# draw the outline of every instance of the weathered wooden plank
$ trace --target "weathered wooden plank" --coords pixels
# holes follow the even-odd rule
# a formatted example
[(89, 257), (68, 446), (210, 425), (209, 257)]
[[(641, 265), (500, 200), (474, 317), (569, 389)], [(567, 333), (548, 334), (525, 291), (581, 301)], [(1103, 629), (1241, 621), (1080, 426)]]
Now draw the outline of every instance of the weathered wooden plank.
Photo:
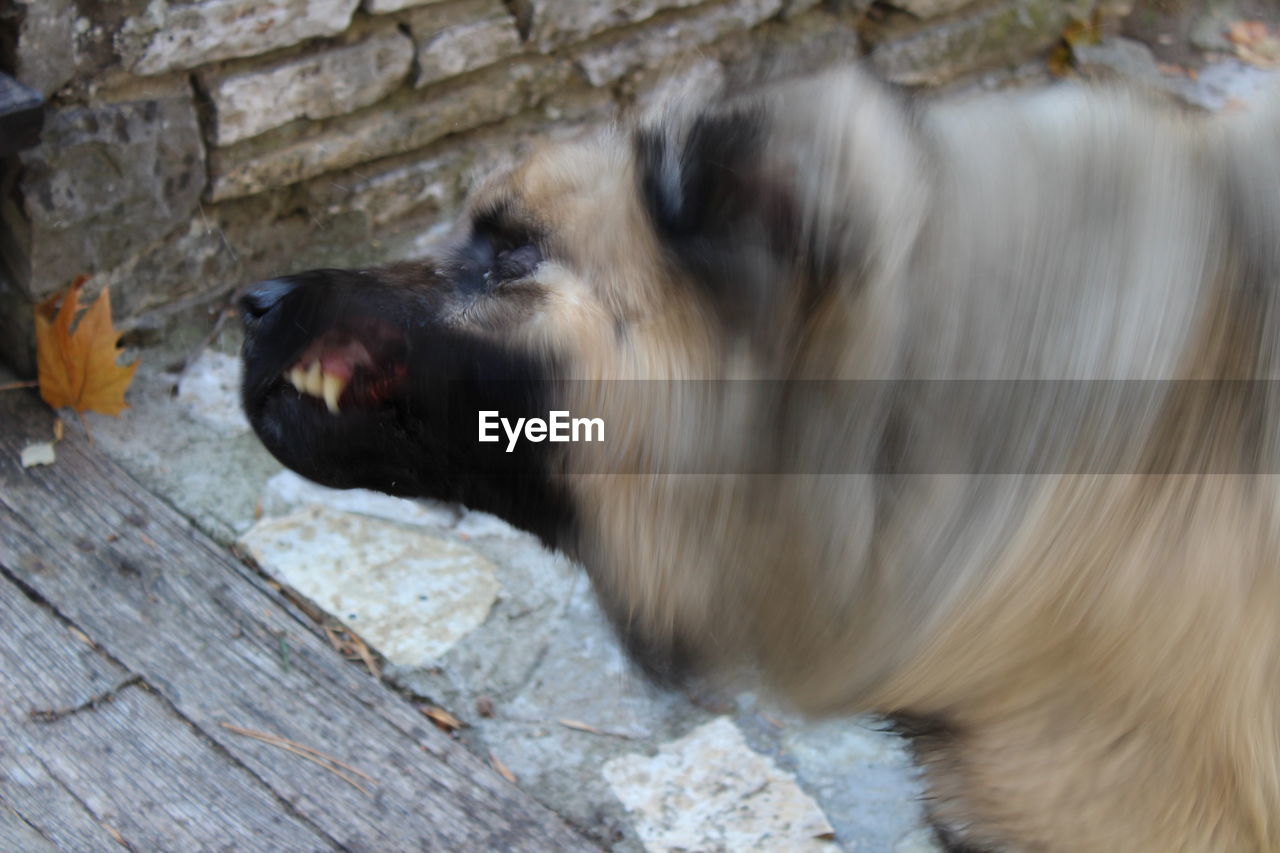
[[(198, 735), (161, 698), (147, 691), (142, 682), (89, 646), (5, 578), (0, 578), (0, 694), (6, 698), (0, 712), (0, 792), (33, 833), (66, 849), (83, 849), (86, 831), (96, 836), (96, 846), (116, 846), (105, 827), (110, 827), (135, 850), (223, 848), (229, 838), (252, 849), (291, 851), (334, 850), (337, 845), (285, 810), (268, 789), (241, 766)], [(78, 831), (68, 836), (65, 811), (69, 808), (81, 819)], [(0, 846), (0, 850), (26, 850), (26, 846)]]
[[(394, 692), (342, 661), (299, 614), (247, 569), (76, 437), (60, 442), (55, 466), (23, 470), (17, 463), (20, 447), (32, 437), (48, 435), (49, 415), (24, 394), (0, 398), (0, 566), (96, 641), (109, 656), (140, 676), (198, 730), (244, 764), (295, 812), (344, 847), (359, 849), (581, 851), (594, 848), (562, 822), (427, 722)], [(319, 749), (373, 776), (366, 793), (302, 758), (227, 730), (223, 723), (272, 732)]]
[(2, 799), (4, 795), (0, 794), (0, 851), (24, 851), (24, 853), (57, 853), (58, 848), (24, 819)]

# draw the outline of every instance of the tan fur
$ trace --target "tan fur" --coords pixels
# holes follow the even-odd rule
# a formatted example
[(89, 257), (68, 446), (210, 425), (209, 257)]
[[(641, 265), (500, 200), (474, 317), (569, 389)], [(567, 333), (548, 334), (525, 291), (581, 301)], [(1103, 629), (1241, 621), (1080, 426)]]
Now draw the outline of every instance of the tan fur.
[[(748, 663), (797, 706), (816, 713), (872, 711), (945, 721), (945, 730), (919, 741), (937, 819), (970, 843), (1004, 851), (1280, 851), (1280, 479), (1248, 470), (1277, 470), (1275, 396), (1158, 394), (1151, 406), (1102, 394), (1081, 411), (1010, 412), (996, 435), (970, 428), (951, 397), (919, 400), (925, 453), (988, 446), (1017, 470), (1027, 435), (1060, 441), (1066, 459), (1120, 436), (1116, 474), (873, 474), (875, 414), (814, 407), (786, 421), (784, 447), (802, 469), (868, 473), (704, 475), (762, 452), (764, 400), (736, 397), (726, 388), (641, 393), (598, 382), (574, 385), (565, 407), (603, 415), (613, 434), (607, 445), (573, 448), (563, 470), (584, 531), (580, 551), (603, 598), (648, 634), (691, 641), (704, 661), (725, 670)], [(629, 138), (619, 131), (567, 148), (547, 150), (482, 188), (475, 205), (507, 198), (547, 232), (552, 259), (537, 274), (546, 296), (535, 312), (494, 334), (563, 357), (572, 379), (1147, 379), (1272, 377), (1280, 366), (1274, 302), (1280, 255), (1280, 109), (1213, 121), (1154, 105), (1135, 95), (1075, 89), (921, 108), (915, 116), (856, 71), (771, 90), (755, 100), (769, 120), (764, 179), (784, 182), (799, 204), (803, 237), (839, 259), (841, 279), (813, 308), (783, 302), (764, 337), (727, 335), (654, 231), (642, 205)], [(677, 142), (697, 107), (684, 106), (664, 118)]]

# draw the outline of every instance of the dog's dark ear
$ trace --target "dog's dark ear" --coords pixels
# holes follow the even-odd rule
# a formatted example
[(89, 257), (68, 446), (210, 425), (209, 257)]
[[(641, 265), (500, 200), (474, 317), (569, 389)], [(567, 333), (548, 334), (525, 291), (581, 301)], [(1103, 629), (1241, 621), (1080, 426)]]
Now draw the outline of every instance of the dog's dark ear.
[(706, 294), (718, 314), (734, 327), (748, 327), (773, 311), (787, 281), (796, 281), (796, 264), (805, 262), (794, 176), (785, 174), (784, 166), (770, 161), (763, 110), (745, 108), (696, 116), (681, 135), (666, 128), (641, 128), (635, 139), (641, 193), (659, 241)]

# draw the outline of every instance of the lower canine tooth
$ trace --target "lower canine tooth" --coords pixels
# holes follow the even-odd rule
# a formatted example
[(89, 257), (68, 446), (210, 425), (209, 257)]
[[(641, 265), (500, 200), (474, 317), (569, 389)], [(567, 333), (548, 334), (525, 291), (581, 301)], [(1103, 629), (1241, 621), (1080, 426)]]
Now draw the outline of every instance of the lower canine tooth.
[(298, 390), (302, 392), (305, 382), (305, 373), (301, 367), (294, 366), (287, 374), (288, 381)]
[(303, 377), (304, 381), (299, 387), (306, 393), (316, 396), (320, 396), (323, 391), (322, 369), (318, 360), (310, 363), (307, 368)]
[(344, 380), (334, 374), (324, 373), (322, 382), (323, 388), (323, 398), (330, 413), (335, 414), (339, 412), (338, 400), (346, 384)]

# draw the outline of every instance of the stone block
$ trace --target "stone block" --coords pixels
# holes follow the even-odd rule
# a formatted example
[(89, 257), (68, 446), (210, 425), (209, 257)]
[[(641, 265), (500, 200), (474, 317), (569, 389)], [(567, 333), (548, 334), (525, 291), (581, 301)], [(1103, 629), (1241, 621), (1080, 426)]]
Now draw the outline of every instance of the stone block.
[(396, 88), (408, 75), (413, 59), (414, 48), (411, 40), (396, 29), (351, 45), (235, 73), (209, 73), (200, 78), (214, 107), (216, 145), (227, 145), (249, 138), (299, 118), (322, 119), (351, 112), (380, 100)]
[(717, 59), (693, 56), (671, 69), (666, 68), (638, 72), (627, 79), (618, 89), (630, 99), (629, 112), (632, 117), (646, 124), (654, 116), (661, 116), (672, 102), (687, 97), (697, 99), (715, 94), (723, 90), (727, 81), (725, 66)]
[(382, 14), (420, 6), (429, 5), (441, 2), (441, 0), (364, 0), (363, 9), (370, 14)]
[(477, 178), (527, 153), (536, 141), (555, 141), (578, 135), (588, 125), (601, 124), (614, 113), (612, 100), (597, 90), (589, 90), (577, 96), (558, 99), (554, 116), (547, 110), (532, 110), (485, 130), (442, 141), (422, 151), (400, 157), (376, 170), (364, 166), (352, 180), (320, 178), (303, 186), (309, 207), (331, 216), (350, 209), (362, 211), (373, 229), (379, 229), (411, 214), (426, 211), (450, 216), (459, 206)]
[(791, 18), (812, 10), (824, 2), (824, 0), (789, 0), (784, 4), (781, 15), (785, 18)]
[(832, 67), (853, 62), (861, 57), (861, 47), (856, 16), (832, 13), (819, 9), (791, 19), (769, 21), (739, 36), (726, 39), (719, 47), (718, 53), (729, 70), (728, 78), (742, 85), (751, 83), (755, 75), (763, 74), (769, 80), (813, 74)]
[(354, 114), (312, 126), (300, 122), (211, 154), (211, 199), (220, 200), (255, 194), (270, 188), (289, 185), (331, 171), (420, 148), (447, 135), (485, 125), (516, 114), (537, 105), (549, 93), (562, 87), (572, 73), (566, 62), (539, 57), (507, 65), (473, 77), (463, 85), (439, 91), (434, 97), (405, 96)]
[(732, 33), (746, 30), (779, 13), (783, 6), (783, 0), (734, 0), (697, 10), (687, 15), (666, 17), (594, 44), (576, 54), (575, 62), (592, 86), (604, 86), (640, 69), (653, 69), (690, 50), (717, 40)]
[(358, 0), (198, 0), (194, 2), (177, 2), (173, 0), (153, 0), (142, 14), (129, 18), (116, 37), (116, 45), (129, 70), (139, 75), (153, 75), (176, 69), (183, 69), (222, 59), (257, 55), (314, 38), (338, 34), (349, 26)]
[(922, 19), (932, 18), (951, 13), (973, 4), (974, 0), (894, 0), (893, 6)]
[(423, 86), (484, 67), (520, 52), (522, 45), (514, 16), (500, 0), (463, 0), (459, 2), (443, 3), (418, 10), (409, 17), (409, 27), (417, 47), (417, 71), (414, 85)]
[(1054, 44), (1069, 21), (1082, 13), (1087, 14), (1087, 4), (1062, 2), (1058, 0), (1000, 0), (963, 15), (919, 26), (905, 16), (873, 36), (877, 46), (868, 54), (871, 66), (892, 82), (907, 85), (936, 85), (966, 73), (1003, 67), (1022, 61)]
[(0, 38), (0, 64), (7, 63), (18, 80), (48, 96), (74, 81), (100, 77), (103, 72), (120, 64), (113, 45), (114, 34), (128, 15), (138, 12), (143, 4), (137, 0), (113, 3), (87, 3), (74, 0), (18, 0), (12, 3), (14, 26), (10, 43), (5, 45)]
[(96, 273), (119, 263), (187, 223), (197, 205), (205, 183), (205, 157), (190, 88), (185, 85), (160, 99), (62, 108), (48, 114), (42, 144), (20, 156), (24, 168), (18, 185), (23, 199), (22, 222), (8, 225), (24, 235), (29, 255), (17, 276), (33, 299), (49, 294), (82, 273)]
[(702, 0), (602, 0), (586, 3), (581, 0), (517, 0), (514, 6), (525, 27), (531, 42), (544, 52), (584, 40), (599, 33), (647, 20), (662, 10), (695, 6)]
[(44, 0), (40, 2), (23, 2), (16, 5), (20, 17), (18, 25), (15, 70), (17, 79), (47, 96), (56, 91), (73, 77), (76, 71), (75, 38), (76, 11), (72, 0)]

